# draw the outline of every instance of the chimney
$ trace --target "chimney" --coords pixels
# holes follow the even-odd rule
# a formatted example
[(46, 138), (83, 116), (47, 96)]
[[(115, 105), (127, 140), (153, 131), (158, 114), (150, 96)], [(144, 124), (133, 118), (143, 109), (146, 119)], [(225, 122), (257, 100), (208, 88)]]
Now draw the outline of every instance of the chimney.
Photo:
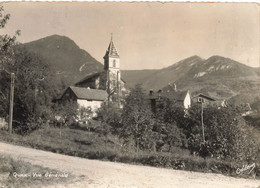
[(153, 95), (153, 91), (154, 90), (150, 89), (149, 94), (151, 97)]

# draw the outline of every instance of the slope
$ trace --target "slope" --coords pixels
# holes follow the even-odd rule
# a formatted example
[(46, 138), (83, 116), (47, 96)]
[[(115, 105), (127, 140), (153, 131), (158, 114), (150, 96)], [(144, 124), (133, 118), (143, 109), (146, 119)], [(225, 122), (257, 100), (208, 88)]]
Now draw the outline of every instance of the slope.
[(72, 84), (79, 80), (88, 74), (90, 74), (102, 70), (103, 65), (94, 58), (87, 52), (79, 48), (75, 43), (75, 42), (67, 37), (63, 36), (56, 35), (52, 35), (38, 40), (23, 44), (20, 45), (26, 48), (26, 49), (35, 53), (42, 57), (50, 66), (50, 67), (54, 69), (59, 77), (63, 78), (68, 85)]
[(191, 69), (193, 65), (203, 61), (204, 60), (197, 56), (192, 56), (176, 63), (168, 67), (162, 69), (156, 70), (136, 70), (126, 71), (128, 70), (123, 71), (122, 75), (125, 80), (128, 84), (129, 86), (133, 86), (138, 83), (142, 84), (145, 89), (147, 90), (152, 89), (157, 90), (162, 88), (169, 84), (170, 82), (174, 82), (184, 75)]

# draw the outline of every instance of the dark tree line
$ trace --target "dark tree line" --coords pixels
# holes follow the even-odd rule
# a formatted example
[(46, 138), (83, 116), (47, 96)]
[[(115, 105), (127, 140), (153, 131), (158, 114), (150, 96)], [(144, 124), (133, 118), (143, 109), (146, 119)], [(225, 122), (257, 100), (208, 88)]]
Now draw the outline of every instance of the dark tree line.
[(225, 108), (217, 108), (209, 105), (204, 111), (205, 137), (205, 141), (203, 143), (201, 125), (201, 109), (200, 105), (194, 104), (187, 112), (173, 101), (167, 98), (163, 98), (158, 106), (156, 113), (152, 113), (148, 98), (140, 85), (135, 86), (126, 98), (123, 110), (111, 105), (105, 105), (100, 109), (99, 117), (102, 122), (109, 126), (108, 128), (112, 134), (115, 134), (124, 140), (126, 146), (135, 148), (136, 152), (142, 151), (163, 152), (174, 152), (172, 149), (176, 147), (188, 150), (193, 154), (205, 157), (212, 157), (218, 159), (253, 162), (257, 160), (257, 156), (260, 152), (259, 141), (256, 134), (251, 126), (249, 126), (241, 115), (239, 108), (232, 106)]
[[(54, 73), (43, 59), (36, 54), (32, 53), (21, 47), (17, 41), (17, 36), (21, 33), (18, 30), (14, 36), (4, 35), (0, 35), (0, 72), (1, 70), (0, 79), (0, 109), (1, 117), (8, 117), (9, 107), (10, 81), (10, 74), (15, 73), (15, 81), (13, 117), (13, 124), (14, 130), (23, 134), (34, 130), (48, 122), (52, 115), (52, 105), (51, 101), (57, 94), (60, 87), (60, 81), (56, 80)], [(10, 18), (10, 14), (4, 14), (4, 10), (2, 6), (0, 6), (0, 29), (5, 27)]]

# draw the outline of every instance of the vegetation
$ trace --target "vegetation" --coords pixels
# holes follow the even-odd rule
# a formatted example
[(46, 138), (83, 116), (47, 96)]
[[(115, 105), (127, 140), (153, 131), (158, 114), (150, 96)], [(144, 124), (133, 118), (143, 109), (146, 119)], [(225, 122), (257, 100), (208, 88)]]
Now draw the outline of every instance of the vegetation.
[[(253, 127), (249, 125), (241, 115), (244, 110), (241, 106), (230, 106), (226, 108), (217, 108), (213, 106), (207, 106), (204, 110), (203, 116), (205, 129), (205, 143), (202, 138), (201, 121), (201, 109), (200, 105), (193, 104), (191, 108), (187, 111), (169, 99), (163, 98), (159, 104), (156, 113), (151, 113), (150, 108), (147, 103), (147, 99), (140, 85), (138, 85), (131, 90), (129, 95), (126, 97), (124, 106), (120, 113), (122, 118), (117, 118), (119, 135), (123, 140), (125, 147), (135, 148), (135, 152), (139, 153), (140, 151), (145, 152), (161, 152), (173, 155), (176, 150), (171, 148), (179, 148), (188, 151), (195, 156), (203, 157), (205, 160), (210, 159), (214, 159), (220, 162), (229, 163), (230, 169), (234, 168), (234, 164), (240, 166), (254, 163), (259, 164), (260, 143), (258, 138), (259, 134)], [(255, 173), (259, 177), (259, 168), (256, 168)], [(107, 116), (106, 111), (102, 112), (101, 116)]]
[[(15, 134), (10, 136), (7, 132), (1, 130), (1, 140), (13, 143), (69, 155), (93, 159), (98, 159), (129, 163), (133, 163), (187, 170), (222, 173), (237, 176), (236, 169), (246, 164), (256, 163), (256, 167), (252, 173), (258, 178), (260, 174), (258, 153), (259, 155), (259, 142), (253, 128), (248, 126), (238, 113), (230, 108), (217, 109), (209, 106), (204, 113), (204, 118), (206, 142), (202, 142), (201, 136), (200, 107), (195, 105), (186, 113), (180, 106), (176, 106), (174, 102), (167, 99), (163, 99), (159, 109), (155, 114), (150, 112), (144, 92), (140, 86), (135, 86), (125, 100), (123, 109), (118, 108), (118, 105), (114, 105), (110, 103), (104, 104), (98, 113), (97, 120), (90, 120), (85, 124), (73, 122), (67, 126), (61, 126), (57, 128), (53, 125), (45, 126), (32, 132), (26, 136), (20, 136)], [(253, 176), (245, 173), (238, 175), (244, 177)]]
[(55, 177), (51, 177), (45, 178), (46, 173), (53, 174), (58, 174), (62, 175), (62, 173), (58, 171), (30, 164), (21, 160), (15, 160), (10, 157), (0, 155), (0, 176), (1, 180), (0, 185), (2, 187), (39, 187), (58, 184), (64, 183), (64, 184), (72, 180), (74, 178), (68, 173), (63, 173), (64, 177), (57, 178)]
[[(205, 129), (205, 143), (202, 138), (201, 123), (201, 107), (194, 103), (188, 111), (166, 97), (161, 99), (156, 112), (152, 112), (145, 92), (140, 85), (136, 85), (124, 99), (123, 109), (113, 102), (106, 102), (99, 110), (96, 117), (97, 121), (90, 120), (92, 113), (90, 109), (82, 109), (78, 112), (78, 106), (73, 101), (63, 104), (52, 104), (52, 100), (63, 86), (55, 77), (48, 64), (43, 58), (16, 45), (16, 36), (0, 35), (0, 67), (3, 72), (0, 76), (0, 112), (3, 116), (8, 117), (8, 101), (10, 73), (15, 73), (14, 122), (14, 131), (19, 134), (10, 135), (2, 130), (0, 139), (5, 141), (64, 154), (94, 159), (98, 159), (167, 167), (171, 168), (209, 172), (219, 172), (233, 175), (238, 167), (247, 164), (255, 163), (257, 167), (253, 170), (256, 176), (260, 178), (260, 161), (259, 157), (260, 151), (259, 130), (259, 126), (251, 126), (254, 120), (246, 116), (246, 121), (241, 115), (245, 107), (230, 106), (226, 108), (218, 108), (208, 105), (204, 110), (203, 116)], [(3, 28), (10, 16), (0, 14), (0, 27)], [(255, 100), (253, 104), (254, 110), (259, 111), (259, 101)], [(198, 79), (199, 86), (203, 80)], [(255, 70), (250, 69), (247, 74)], [(1, 14), (4, 8), (0, 7)], [(194, 75), (192, 71), (192, 81)]]
[(58, 128), (54, 128), (52, 127), (39, 129), (27, 135), (23, 136), (15, 134), (11, 135), (4, 131), (0, 131), (0, 141), (10, 142), (18, 145), (22, 145), (58, 153), (85, 158), (94, 159), (107, 160), (111, 161), (145, 165), (170, 168), (175, 169), (196, 171), (203, 172), (209, 172), (222, 173), (231, 175), (235, 175), (235, 169), (230, 167), (230, 163), (212, 159), (204, 159), (198, 156), (194, 156), (190, 155), (188, 150), (181, 149), (177, 147), (172, 147), (171, 152), (155, 152), (143, 151), (135, 152), (135, 147), (125, 147), (122, 140), (117, 137), (110, 134), (106, 138), (99, 130), (99, 126), (98, 122), (94, 122), (98, 124), (92, 126), (91, 131), (88, 131), (80, 129), (72, 129), (68, 127), (62, 127), (62, 135), (60, 138), (60, 133)]
[[(15, 82), (13, 119), (13, 127), (15, 132), (19, 132), (21, 134), (26, 134), (47, 124), (49, 119), (52, 119), (53, 111), (51, 100), (56, 96), (62, 84), (56, 78), (53, 71), (48, 66), (44, 59), (34, 53), (28, 51), (20, 45), (19, 46), (16, 40), (21, 31), (17, 31), (15, 36), (0, 35), (0, 68), (1, 72), (0, 77), (0, 109), (1, 117), (8, 118), (9, 106), (10, 80), (10, 74), (15, 73)], [(4, 28), (10, 17), (9, 13), (5, 15), (2, 5), (0, 8), (0, 28)]]
[[(40, 126), (44, 126), (49, 118), (51, 120), (52, 112), (51, 108), (52, 104), (51, 102), (53, 95), (54, 97), (57, 91), (55, 86), (55, 79), (51, 71), (41, 58), (22, 49), (16, 49), (14, 58), (13, 63), (5, 66), (5, 69), (10, 72), (15, 73), (15, 84), (14, 107), (13, 117), (14, 121), (14, 130), (23, 134), (27, 133), (36, 129)], [(9, 79), (10, 75), (6, 74), (1, 74), (1, 88), (4, 88), (4, 96), (8, 96), (9, 92), (9, 81), (2, 82)], [(3, 113), (6, 117), (8, 113), (9, 100), (5, 100), (1, 104), (3, 111)]]

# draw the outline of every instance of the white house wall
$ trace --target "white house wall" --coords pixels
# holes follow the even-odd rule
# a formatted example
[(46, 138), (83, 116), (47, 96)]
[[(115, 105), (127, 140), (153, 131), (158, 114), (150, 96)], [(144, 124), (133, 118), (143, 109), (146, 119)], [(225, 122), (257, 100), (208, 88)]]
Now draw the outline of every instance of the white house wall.
[(93, 112), (95, 113), (96, 112), (98, 108), (100, 108), (103, 101), (90, 101), (82, 99), (77, 99), (77, 102), (80, 108), (88, 108), (90, 107), (92, 111)]
[(184, 100), (184, 108), (187, 109), (191, 106), (191, 98), (189, 92), (188, 92)]

